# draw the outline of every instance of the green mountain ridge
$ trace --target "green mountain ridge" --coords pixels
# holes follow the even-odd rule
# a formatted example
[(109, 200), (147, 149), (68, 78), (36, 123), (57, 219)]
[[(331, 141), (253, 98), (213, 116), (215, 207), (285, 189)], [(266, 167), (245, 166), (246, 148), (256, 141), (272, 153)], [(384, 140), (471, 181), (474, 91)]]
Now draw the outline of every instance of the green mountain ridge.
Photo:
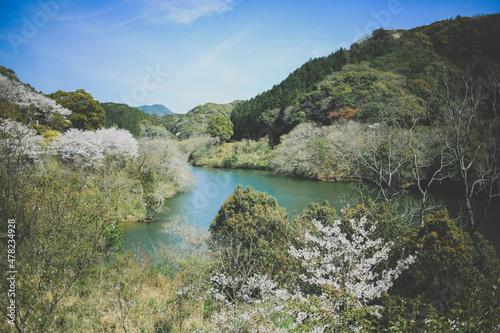
[[(272, 88), (237, 106), (231, 114), (231, 120), (234, 125), (234, 139), (270, 137), (271, 141), (278, 142), (281, 135), (286, 134), (302, 122), (313, 121), (320, 125), (326, 125), (331, 123), (333, 115), (341, 113), (343, 108), (357, 110), (352, 119), (368, 122), (390, 121), (390, 114), (381, 115), (380, 95), (371, 95), (374, 91), (383, 94), (384, 89), (395, 97), (402, 94), (416, 98), (422, 97), (422, 93), (416, 83), (431, 79), (436, 68), (444, 65), (454, 70), (469, 69), (478, 81), (486, 84), (490, 74), (500, 68), (500, 14), (483, 16), (467, 17), (458, 17), (407, 30), (375, 30), (369, 38), (352, 44), (349, 50), (341, 49), (325, 57), (312, 59), (294, 71), (283, 81)], [(338, 81), (339, 76), (347, 71), (359, 73)], [(366, 76), (361, 78), (368, 71), (376, 71), (377, 78)], [(395, 84), (386, 81), (392, 75), (399, 76)], [(360, 96), (352, 91), (363, 91)], [(379, 76), (384, 73), (385, 80)], [(348, 71), (344, 66), (351, 66)]]
[[(489, 76), (500, 69), (500, 14), (483, 16), (461, 17), (440, 21), (408, 30), (399, 29), (389, 30), (379, 29), (374, 31), (371, 36), (353, 44), (348, 50), (342, 48), (324, 57), (311, 59), (291, 73), (285, 80), (249, 100), (223, 104), (209, 103), (197, 106), (185, 114), (175, 114), (163, 105), (144, 105), (137, 108), (122, 104), (100, 103), (106, 111), (105, 127), (116, 125), (129, 130), (136, 136), (140, 136), (140, 122), (146, 120), (155, 126), (161, 125), (180, 139), (206, 134), (207, 123), (213, 116), (224, 115), (234, 123), (233, 140), (248, 139), (258, 139), (267, 136), (275, 143), (280, 142), (280, 137), (301, 123), (311, 121), (319, 125), (328, 125), (341, 118), (348, 118), (363, 122), (391, 122), (393, 113), (403, 113), (411, 107), (421, 107), (426, 94), (425, 87), (437, 67), (445, 65), (454, 70), (469, 69), (478, 81), (489, 89), (494, 89)], [(4, 117), (18, 118), (22, 122), (27, 121), (17, 106), (2, 101), (0, 112)], [(20, 82), (13, 71), (2, 67), (1, 74), (13, 82)], [(64, 129), (63, 125), (46, 124), (50, 127)], [(35, 91), (29, 84), (22, 83), (29, 89)]]
[[(104, 102), (95, 104), (104, 109), (105, 115), (102, 125), (108, 128), (115, 126), (121, 129), (126, 129), (136, 137), (144, 136), (143, 127), (155, 128), (163, 132), (168, 131), (182, 139), (206, 134), (208, 122), (213, 117), (220, 115), (228, 118), (235, 106), (242, 102), (238, 100), (224, 104), (208, 103), (197, 106), (185, 114), (177, 114), (172, 112), (164, 106), (159, 104), (149, 106), (133, 107), (122, 103)], [(33, 124), (41, 134), (52, 129), (63, 132), (72, 125), (67, 119), (60, 117), (62, 120), (52, 117), (50, 124), (47, 120), (32, 116), (27, 110), (36, 109), (33, 105), (29, 108), (21, 107), (5, 98), (5, 92), (0, 92), (0, 117), (9, 118), (25, 124)], [(37, 91), (28, 84), (20, 81), (13, 70), (0, 66), (0, 73), (4, 79), (5, 89), (17, 89), (15, 85), (25, 87), (27, 92), (38, 98), (50, 100), (52, 94), (46, 95)], [(73, 94), (78, 93), (58, 91), (59, 94)], [(41, 125), (35, 125), (38, 121)]]
[(156, 123), (157, 119), (159, 116), (148, 113), (138, 108), (132, 107), (125, 104), (121, 104), (108, 102), (109, 103), (101, 103), (101, 105), (106, 112), (106, 118), (105, 127), (117, 126), (119, 128), (129, 130), (135, 137), (139, 137), (142, 135), (141, 126), (141, 122), (145, 120), (151, 123)]
[(244, 101), (237, 100), (232, 102), (224, 104), (208, 103), (196, 106), (185, 114), (172, 114), (164, 115), (160, 123), (168, 130), (181, 139), (186, 139), (190, 137), (194, 137), (206, 134), (206, 132), (209, 120), (213, 117), (220, 115), (222, 115), (229, 119), (231, 113), (236, 106)]

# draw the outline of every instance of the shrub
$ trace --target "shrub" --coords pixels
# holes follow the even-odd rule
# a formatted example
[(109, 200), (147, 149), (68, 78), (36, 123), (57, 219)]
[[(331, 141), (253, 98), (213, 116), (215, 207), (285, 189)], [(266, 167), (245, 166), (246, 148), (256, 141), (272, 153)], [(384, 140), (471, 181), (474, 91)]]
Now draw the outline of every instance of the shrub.
[(240, 184), (224, 203), (209, 227), (213, 243), (224, 248), (229, 248), (233, 255), (236, 254), (235, 261), (246, 261), (248, 266), (254, 265), (259, 268), (270, 272), (272, 276), (282, 275), (289, 257), (287, 252), (288, 242), (293, 235), (285, 209), (279, 206), (276, 199), (265, 193), (259, 192), (248, 186), (244, 191)]
[(447, 211), (443, 210), (428, 217), (424, 225), (410, 238), (405, 239), (408, 244), (419, 251), (419, 261), (404, 275), (405, 279), (401, 281), (406, 288), (401, 285), (398, 291), (404, 294), (414, 296), (424, 293), (429, 301), (440, 297), (441, 293), (447, 288), (450, 282), (458, 279), (460, 284), (469, 288), (489, 288), (499, 276), (499, 262), (493, 247), (485, 240), (483, 236), (477, 233), (471, 236), (457, 225), (448, 215)]
[(428, 217), (424, 225), (410, 237), (404, 237), (403, 242), (409, 247), (419, 251), (419, 256), (415, 264), (396, 281), (393, 291), (395, 298), (399, 300), (408, 298), (426, 303), (420, 307), (418, 313), (405, 313), (408, 317), (412, 316), (418, 318), (416, 325), (434, 331), (447, 331), (452, 330), (454, 325), (468, 331), (491, 331), (500, 319), (497, 314), (500, 307), (500, 298), (495, 289), (499, 286), (500, 267), (498, 258), (492, 245), (481, 235), (477, 233), (471, 235), (458, 226), (448, 215), (447, 211), (443, 210)]

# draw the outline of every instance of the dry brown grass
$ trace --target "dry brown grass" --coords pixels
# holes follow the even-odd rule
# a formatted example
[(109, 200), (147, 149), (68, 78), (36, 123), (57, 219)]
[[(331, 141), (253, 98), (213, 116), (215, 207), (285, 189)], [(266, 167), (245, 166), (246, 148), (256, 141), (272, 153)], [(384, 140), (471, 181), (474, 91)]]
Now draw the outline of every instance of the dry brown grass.
[[(203, 299), (194, 294), (205, 292), (199, 288), (195, 288), (194, 293), (187, 295), (180, 295), (176, 292), (191, 284), (201, 284), (206, 281), (205, 277), (206, 269), (200, 269), (200, 264), (183, 263), (183, 268), (173, 277), (163, 275), (149, 266), (151, 258), (138, 258), (128, 254), (119, 257), (111, 263), (106, 265), (102, 264), (95, 271), (90, 281), (83, 288), (76, 286), (70, 295), (63, 300), (54, 314), (51, 331), (62, 332), (186, 332), (205, 327), (203, 316)], [(9, 327), (2, 325), (1, 331), (9, 332)]]

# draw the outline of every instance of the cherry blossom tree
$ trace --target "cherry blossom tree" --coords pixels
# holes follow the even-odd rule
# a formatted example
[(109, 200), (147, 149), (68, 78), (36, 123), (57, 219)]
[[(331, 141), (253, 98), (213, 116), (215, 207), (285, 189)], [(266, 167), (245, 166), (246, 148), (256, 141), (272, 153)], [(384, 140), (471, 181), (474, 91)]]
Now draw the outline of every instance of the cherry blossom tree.
[[(377, 271), (378, 266), (387, 261), (393, 242), (384, 242), (382, 238), (376, 239), (371, 239), (371, 234), (376, 230), (376, 223), (368, 227), (366, 216), (357, 221), (353, 219), (349, 221), (352, 231), (350, 235), (342, 231), (341, 220), (336, 220), (330, 225), (323, 225), (320, 221), (312, 220), (315, 230), (314, 234), (308, 230), (305, 234), (305, 247), (297, 249), (291, 245), (290, 253), (301, 262), (301, 266), (307, 270), (307, 274), (300, 274), (300, 280), (322, 289), (326, 287), (344, 291), (358, 299), (358, 305), (365, 305), (379, 297), (391, 287), (393, 282), (403, 270), (407, 269), (415, 259), (415, 255), (410, 255), (406, 258), (398, 261), (395, 268)], [(318, 231), (321, 236), (316, 236)]]
[[(231, 331), (238, 331), (242, 328), (257, 328), (256, 332), (271, 332), (308, 331), (312, 326), (314, 332), (322, 332), (327, 329), (335, 331), (358, 331), (364, 328), (361, 321), (368, 315), (379, 315), (380, 306), (373, 303), (390, 289), (395, 279), (415, 261), (416, 254), (400, 258), (393, 269), (385, 269), (393, 243), (385, 242), (381, 239), (373, 239), (372, 235), (376, 229), (376, 223), (369, 224), (365, 216), (358, 221), (351, 218), (348, 226), (342, 225), (341, 219), (327, 225), (313, 218), (311, 230), (306, 231), (303, 239), (297, 240), (304, 245), (300, 249), (290, 245), (290, 254), (299, 260), (299, 265), (306, 271), (298, 277), (304, 284), (302, 288), (298, 285), (287, 285), (279, 290), (277, 284), (265, 276), (257, 274), (245, 280), (217, 272), (212, 278), (212, 293), (215, 299), (223, 302), (227, 308), (213, 316), (214, 326), (222, 330)], [(311, 287), (317, 291), (308, 293), (302, 291)], [(288, 318), (294, 319), (285, 326), (284, 321)], [(226, 290), (237, 290), (237, 293), (227, 293)], [(260, 304), (257, 308), (251, 304)]]
[(37, 92), (32, 88), (20, 82), (0, 74), (0, 95), (6, 100), (29, 110), (35, 117), (46, 118), (48, 119), (55, 115), (67, 116), (71, 115), (71, 111), (56, 103), (53, 99), (49, 98), (42, 94)]
[(113, 128), (104, 129), (98, 130), (95, 133), (100, 139), (104, 147), (104, 153), (108, 153), (121, 154), (128, 157), (132, 157), (137, 155), (138, 151), (138, 141), (134, 138), (130, 132), (124, 129), (118, 129), (113, 127)]
[(71, 129), (66, 132), (50, 146), (52, 149), (58, 152), (63, 160), (74, 163), (75, 167), (80, 168), (85, 168), (101, 166), (103, 162), (106, 153), (119, 154), (129, 157), (133, 157), (137, 154), (138, 144), (137, 140), (133, 138), (132, 134), (126, 130), (113, 128), (94, 131), (84, 131), (77, 129)]
[(0, 154), (4, 157), (8, 156), (15, 159), (30, 158), (36, 157), (41, 151), (41, 146), (37, 143), (43, 138), (37, 134), (36, 131), (20, 123), (6, 119), (0, 119)]

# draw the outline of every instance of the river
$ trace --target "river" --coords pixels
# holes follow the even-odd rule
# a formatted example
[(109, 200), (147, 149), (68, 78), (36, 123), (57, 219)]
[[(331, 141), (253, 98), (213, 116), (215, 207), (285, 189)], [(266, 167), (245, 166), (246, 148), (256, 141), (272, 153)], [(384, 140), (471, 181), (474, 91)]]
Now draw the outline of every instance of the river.
[[(151, 250), (153, 243), (168, 241), (168, 235), (162, 232), (169, 218), (176, 215), (185, 216), (192, 222), (199, 226), (207, 228), (213, 219), (223, 203), (240, 183), (244, 188), (248, 185), (256, 190), (267, 193), (277, 199), (280, 206), (285, 207), (289, 215), (293, 217), (293, 211), (299, 212), (311, 202), (321, 202), (325, 200), (338, 210), (343, 207), (344, 203), (360, 199), (360, 193), (352, 187), (350, 183), (338, 182), (327, 182), (312, 180), (299, 179), (276, 174), (272, 171), (254, 170), (216, 169), (197, 167), (190, 167), (193, 174), (199, 183), (190, 191), (166, 200), (164, 212), (159, 215), (157, 221), (153, 223), (122, 223), (124, 234), (123, 238), (125, 249), (140, 244)], [(490, 208), (485, 220), (479, 229), (489, 240), (500, 243), (500, 206), (498, 202)], [(458, 211), (458, 198), (440, 196), (452, 213)]]

